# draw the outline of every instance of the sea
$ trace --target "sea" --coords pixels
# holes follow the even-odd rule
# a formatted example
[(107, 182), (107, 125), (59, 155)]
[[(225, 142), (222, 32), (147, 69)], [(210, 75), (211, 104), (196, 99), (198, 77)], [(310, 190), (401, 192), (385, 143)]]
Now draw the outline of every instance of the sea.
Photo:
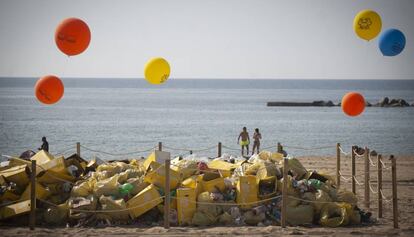
[(345, 153), (350, 152), (352, 145), (365, 146), (384, 155), (414, 155), (414, 107), (394, 108), (367, 107), (359, 117), (349, 117), (342, 112), (341, 107), (267, 107), (267, 101), (286, 101), (309, 102), (316, 100), (331, 100), (335, 103), (339, 102), (344, 94), (350, 91), (360, 92), (369, 103), (376, 103), (383, 97), (406, 99), (411, 105), (414, 101), (414, 80), (310, 80), (219, 79), (180, 79), (172, 78), (162, 85), (150, 85), (144, 79), (120, 78), (62, 78), (65, 88), (64, 97), (54, 105), (42, 105), (34, 95), (35, 78), (0, 78), (0, 154), (8, 156), (17, 156), (26, 150), (36, 150), (41, 144), (41, 136), (46, 136), (49, 143), (51, 153), (57, 155), (62, 154), (67, 156), (76, 152), (76, 143), (81, 142), (81, 157), (88, 159), (95, 157), (108, 160), (145, 157), (162, 142), (162, 150), (171, 152), (172, 156), (188, 156), (191, 152), (193, 157), (217, 157), (218, 143), (222, 142), (222, 153), (230, 155), (241, 155), (237, 139), (242, 127), (246, 127), (251, 138), (255, 128), (259, 128), (262, 135), (261, 149), (275, 151), (279, 142), (290, 156), (336, 156), (336, 144), (340, 143)]

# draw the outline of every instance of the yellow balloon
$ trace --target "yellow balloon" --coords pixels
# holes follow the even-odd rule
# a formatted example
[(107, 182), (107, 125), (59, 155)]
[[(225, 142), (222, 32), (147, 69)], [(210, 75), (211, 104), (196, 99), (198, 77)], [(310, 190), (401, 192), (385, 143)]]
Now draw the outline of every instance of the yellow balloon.
[(368, 41), (376, 37), (380, 32), (382, 27), (382, 23), (381, 18), (377, 12), (370, 10), (363, 10), (356, 15), (354, 19), (353, 25), (355, 32), (359, 37)]
[(165, 82), (168, 78), (170, 74), (170, 66), (168, 62), (163, 58), (157, 57), (159, 58), (153, 58), (149, 60), (145, 66), (144, 72), (145, 78), (149, 83), (154, 84), (161, 84)]

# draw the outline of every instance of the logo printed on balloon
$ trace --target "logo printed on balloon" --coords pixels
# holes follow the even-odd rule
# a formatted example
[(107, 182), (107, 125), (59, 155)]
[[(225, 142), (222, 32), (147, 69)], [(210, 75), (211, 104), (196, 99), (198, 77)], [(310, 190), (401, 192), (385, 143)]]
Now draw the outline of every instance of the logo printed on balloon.
[(368, 30), (370, 26), (372, 23), (371, 19), (369, 18), (360, 18), (358, 22), (358, 24), (360, 28), (361, 29)]
[(145, 78), (149, 83), (154, 84), (161, 84), (167, 81), (170, 75), (170, 66), (168, 62), (163, 58), (157, 57), (159, 58), (153, 58), (149, 60), (145, 66), (144, 71)]
[(397, 29), (388, 29), (381, 34), (379, 41), (379, 46), (380, 50), (384, 56), (395, 56), (399, 54), (404, 50), (406, 41), (404, 34), (399, 30)]
[(58, 25), (55, 32), (55, 42), (58, 48), (65, 54), (69, 56), (77, 55), (83, 52), (88, 48), (90, 41), (91, 37), (91, 33), (89, 27), (85, 22), (80, 19), (76, 18), (67, 18)]
[(355, 32), (357, 36), (365, 40), (370, 40), (376, 37), (381, 31), (382, 26), (382, 22), (380, 17), (379, 14), (374, 11), (370, 10), (364, 10), (362, 11), (361, 11), (356, 15), (354, 19), (353, 26)]

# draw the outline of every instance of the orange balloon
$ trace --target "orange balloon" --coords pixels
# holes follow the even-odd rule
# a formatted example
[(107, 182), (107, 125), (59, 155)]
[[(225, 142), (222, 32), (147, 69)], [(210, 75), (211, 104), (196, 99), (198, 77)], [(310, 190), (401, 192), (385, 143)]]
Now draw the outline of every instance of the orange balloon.
[(75, 18), (67, 18), (58, 25), (55, 32), (55, 41), (58, 48), (64, 53), (69, 56), (77, 55), (81, 53), (86, 50), (90, 42), (91, 37), (91, 33), (89, 28), (87, 24), (83, 21), (79, 19)]
[(64, 91), (64, 86), (62, 82), (58, 77), (52, 75), (48, 75), (41, 78), (36, 82), (35, 89), (35, 94), (38, 100), (43, 103), (46, 104), (53, 104), (57, 102), (63, 97)]
[(344, 113), (350, 116), (357, 116), (361, 114), (364, 111), (365, 107), (365, 101), (364, 97), (360, 94), (356, 92), (350, 92), (346, 94), (345, 94), (342, 99), (341, 106)]

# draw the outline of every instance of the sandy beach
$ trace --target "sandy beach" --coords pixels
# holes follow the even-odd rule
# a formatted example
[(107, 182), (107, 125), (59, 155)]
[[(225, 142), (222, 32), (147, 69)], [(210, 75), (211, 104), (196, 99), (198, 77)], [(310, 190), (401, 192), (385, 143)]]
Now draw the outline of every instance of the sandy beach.
[[(169, 229), (165, 229), (161, 226), (156, 226), (145, 228), (133, 226), (117, 226), (98, 228), (48, 228), (44, 226), (38, 227), (34, 231), (30, 231), (28, 227), (11, 227), (1, 226), (0, 229), (2, 236), (45, 236), (49, 235), (60, 236), (161, 236), (234, 236), (238, 235), (249, 236), (299, 235), (312, 236), (388, 236), (396, 235), (401, 236), (414, 236), (414, 220), (412, 219), (414, 211), (414, 204), (413, 200), (414, 192), (414, 178), (412, 172), (414, 165), (414, 156), (404, 156), (402, 157), (397, 157), (398, 189), (399, 229), (393, 229), (392, 210), (392, 206), (390, 202), (384, 201), (383, 218), (377, 220), (377, 194), (371, 193), (371, 206), (369, 211), (371, 211), (375, 220), (374, 224), (336, 228), (326, 228), (318, 226), (310, 227), (288, 227), (283, 229), (279, 226), (250, 227), (250, 226), (237, 227), (233, 226), (205, 227), (201, 228), (193, 227), (172, 227)], [(330, 173), (334, 173), (336, 165), (336, 157), (301, 157), (299, 158), (307, 169), (316, 169)], [(385, 170), (383, 174), (383, 185), (384, 193), (387, 198), (391, 198), (391, 170)], [(342, 157), (342, 173), (345, 175), (350, 174), (350, 165), (351, 161), (350, 157)], [(363, 176), (364, 162), (362, 158), (357, 158), (357, 176), (359, 181), (363, 182)], [(363, 203), (364, 187), (357, 184), (357, 191), (360, 207), (366, 209)], [(371, 176), (371, 180), (374, 190), (376, 189), (376, 172), (372, 172)], [(342, 183), (349, 191), (351, 188), (351, 184), (342, 179)], [(386, 165), (390, 168), (390, 163), (387, 156), (382, 159)], [(371, 170), (375, 170), (374, 166)]]

